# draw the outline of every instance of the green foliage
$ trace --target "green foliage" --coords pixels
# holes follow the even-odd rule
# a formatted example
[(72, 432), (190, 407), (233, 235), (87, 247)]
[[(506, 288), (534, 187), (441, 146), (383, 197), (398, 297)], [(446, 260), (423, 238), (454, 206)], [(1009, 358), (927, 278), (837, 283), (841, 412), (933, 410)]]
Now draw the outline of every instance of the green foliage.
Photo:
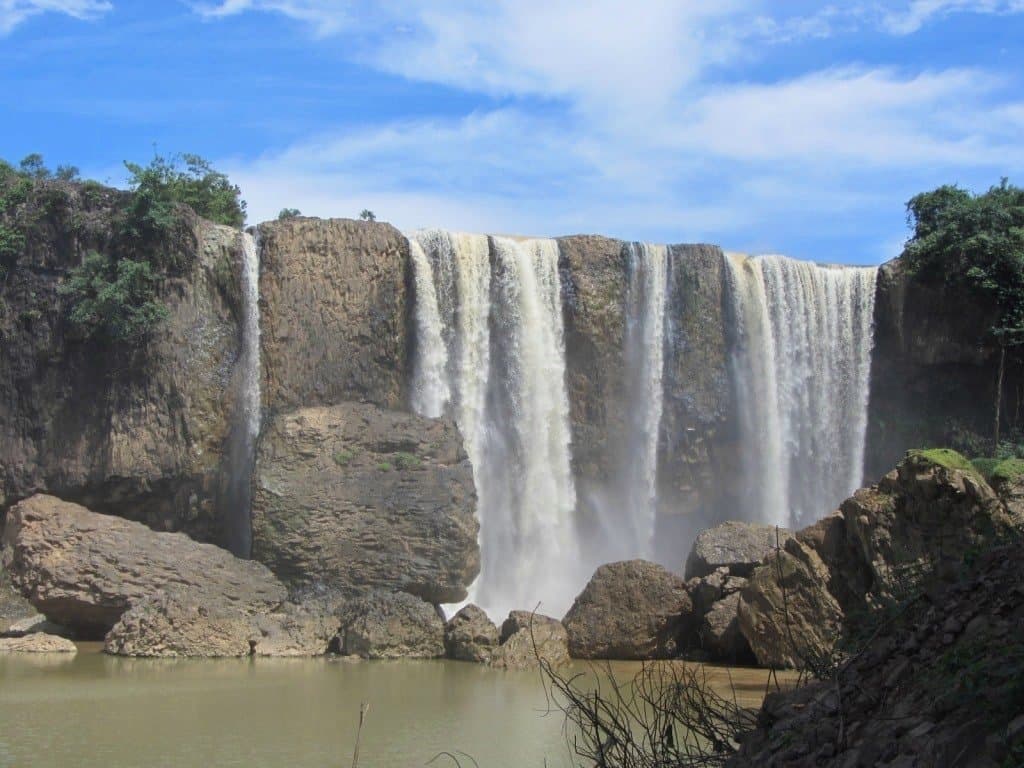
[(42, 155), (38, 153), (31, 153), (21, 160), (19, 165), (21, 173), (31, 178), (38, 179), (43, 179), (50, 178), (51, 173), (45, 165)]
[(415, 469), (420, 467), (422, 462), (418, 457), (411, 453), (407, 452), (397, 452), (394, 456), (394, 464), (399, 470)]
[(1024, 189), (1011, 185), (1005, 179), (979, 196), (953, 185), (948, 185), (916, 196), (907, 203), (908, 222), (915, 230), (902, 255), (912, 271), (926, 278), (945, 281), (949, 285), (966, 289), (979, 300), (991, 303), (997, 309), (997, 319), (989, 331), (998, 336), (1024, 328)]
[(64, 181), (79, 181), (79, 170), (76, 166), (70, 165), (59, 165), (54, 174), (54, 178)]
[(146, 338), (169, 314), (167, 307), (157, 299), (159, 279), (150, 263), (126, 258), (117, 260), (93, 251), (87, 254), (81, 265), (70, 271), (67, 281), (59, 287), (59, 292), (71, 299), (70, 320), (83, 336), (122, 342), (137, 342)]
[(979, 457), (971, 460), (972, 465), (987, 481), (991, 481), (995, 469), (1001, 462), (1000, 458), (988, 457)]
[(299, 209), (293, 208), (283, 208), (279, 213), (277, 217), (278, 220), (284, 220), (294, 218), (301, 216)]
[(390, 462), (383, 461), (385, 462), (380, 462), (376, 465), (378, 470), (383, 471), (389, 471), (393, 468)]
[(140, 215), (157, 227), (166, 218), (175, 203), (187, 204), (199, 215), (221, 224), (236, 227), (244, 226), (246, 204), (240, 197), (240, 189), (229, 181), (226, 175), (213, 169), (209, 162), (198, 155), (185, 153), (167, 158), (157, 154), (147, 167), (126, 161), (125, 165), (130, 174), (129, 186), (139, 200)]
[(341, 467), (347, 467), (356, 456), (355, 452), (348, 449), (344, 449), (333, 454), (333, 459), (336, 464)]
[(361, 211), (359, 216), (361, 220), (368, 221), (372, 222), (376, 220), (376, 216), (370, 209), (365, 209)]
[(997, 483), (1016, 480), (1024, 475), (1024, 459), (1016, 458), (1009, 458), (1001, 461), (994, 468), (991, 474), (992, 480)]

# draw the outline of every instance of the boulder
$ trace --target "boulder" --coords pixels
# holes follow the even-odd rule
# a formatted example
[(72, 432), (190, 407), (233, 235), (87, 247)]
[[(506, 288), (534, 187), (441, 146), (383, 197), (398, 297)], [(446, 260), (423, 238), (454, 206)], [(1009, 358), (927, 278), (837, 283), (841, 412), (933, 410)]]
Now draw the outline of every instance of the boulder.
[(43, 633), (36, 633), (18, 637), (0, 638), (0, 653), (51, 653), (72, 654), (77, 652), (77, 648), (71, 640), (55, 635)]
[(218, 602), (211, 605), (199, 602), (182, 591), (174, 590), (136, 601), (121, 617), (106, 636), (104, 650), (115, 655), (147, 657), (206, 657), (215, 658), (248, 656), (253, 653), (259, 636), (254, 617)]
[(876, 485), (859, 490), (841, 506), (848, 538), (857, 547), (859, 558), (867, 567), (870, 577), (870, 598), (883, 601), (899, 599), (908, 582), (926, 575), (941, 575), (942, 570), (959, 568), (966, 556), (1004, 540), (1020, 535), (1024, 520), (1006, 507), (996, 493), (966, 461), (951, 452), (934, 451), (912, 452)]
[(644, 659), (667, 658), (676, 654), (683, 632), (689, 627), (692, 611), (692, 603), (684, 580), (659, 565), (641, 560), (630, 560), (599, 566), (564, 618), (563, 623), (568, 634), (570, 654), (575, 658), (606, 659)]
[(698, 634), (701, 647), (712, 660), (737, 663), (749, 660), (752, 654), (749, 646), (741, 631), (738, 616), (738, 609), (740, 598), (739, 592), (733, 592), (712, 605), (703, 617)]
[(782, 550), (770, 553), (762, 565), (755, 568), (747, 584), (741, 591), (737, 610), (740, 629), (760, 665), (781, 667), (803, 667), (829, 654), (840, 628), (844, 612), (827, 588), (830, 575), (824, 563), (815, 551), (791, 537)]
[(377, 591), (351, 601), (345, 605), (341, 619), (340, 647), (343, 653), (369, 659), (418, 658), (436, 658), (445, 656), (445, 629), (444, 622), (435, 607), (408, 593)]
[(687, 580), (687, 586), (694, 604), (693, 612), (695, 617), (702, 617), (711, 609), (714, 604), (727, 596), (738, 592), (748, 582), (745, 578), (731, 575), (727, 567), (721, 567), (705, 577), (695, 577)]
[(0, 636), (7, 634), (13, 624), (26, 620), (34, 620), (41, 617), (36, 610), (14, 587), (0, 562)]
[(449, 420), (431, 420), (362, 403), (344, 403), (337, 406), (306, 408), (276, 416), (266, 427), (258, 450), (253, 498), (253, 556), (293, 588), (321, 585), (353, 597), (372, 589), (410, 592), (432, 603), (462, 601), (480, 566), (473, 476), (457, 430)]
[(248, 614), (225, 602), (199, 603), (186, 592), (173, 589), (135, 603), (105, 637), (105, 652), (117, 655), (144, 657), (206, 657), (213, 658), (255, 656), (314, 656), (326, 654), (339, 622), (331, 616), (313, 612), (290, 603), (269, 614)]
[(62, 636), (67, 636), (67, 628), (49, 621), (42, 614), (34, 613), (30, 616), (10, 623), (4, 629), (0, 628), (0, 636), (7, 637), (20, 637), (31, 634), (41, 633)]
[(706, 576), (723, 567), (728, 569), (731, 574), (748, 578), (754, 568), (762, 562), (767, 555), (779, 546), (783, 546), (791, 535), (789, 531), (781, 529), (772, 526), (741, 522), (728, 521), (703, 531), (697, 536), (686, 562), (685, 575), (687, 579)]
[(188, 593), (197, 604), (229, 603), (242, 613), (252, 614), (270, 611), (285, 600), (286, 590), (264, 565), (236, 558), (216, 546), (196, 542), (181, 533), (157, 533), (139, 523), (91, 512), (84, 507), (49, 496), (37, 495), (18, 503), (9, 511), (3, 541), (3, 563), (16, 587), (48, 618), (86, 636), (103, 636), (134, 602), (157, 594), (170, 584)]
[(448, 657), (452, 659), (483, 663), (489, 660), (493, 651), (499, 644), (499, 636), (498, 629), (483, 610), (475, 605), (471, 604), (464, 607), (449, 620), (445, 628), (445, 646)]
[(492, 667), (514, 670), (536, 669), (540, 660), (552, 667), (562, 666), (570, 662), (567, 633), (563, 624), (556, 619), (526, 611), (512, 611), (502, 626), (500, 637), (501, 645), (494, 650), (488, 663)]

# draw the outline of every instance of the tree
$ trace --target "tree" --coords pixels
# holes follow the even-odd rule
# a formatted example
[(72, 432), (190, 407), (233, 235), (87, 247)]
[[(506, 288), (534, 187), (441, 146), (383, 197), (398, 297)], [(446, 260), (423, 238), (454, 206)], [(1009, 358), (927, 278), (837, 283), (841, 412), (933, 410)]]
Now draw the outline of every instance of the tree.
[(1006, 178), (983, 194), (975, 195), (954, 185), (948, 185), (913, 197), (907, 204), (908, 223), (915, 231), (905, 247), (903, 257), (912, 272), (926, 279), (944, 281), (949, 287), (993, 308), (993, 320), (983, 341), (999, 346), (997, 381), (995, 399), (995, 449), (999, 449), (999, 430), (1003, 383), (1007, 351), (1024, 343), (1024, 189), (1011, 185)]
[(130, 174), (129, 186), (136, 195), (144, 198), (150, 207), (166, 208), (175, 203), (181, 203), (189, 206), (199, 215), (221, 224), (239, 228), (245, 224), (246, 203), (240, 198), (241, 192), (238, 186), (232, 184), (226, 175), (214, 169), (208, 161), (197, 155), (187, 153), (166, 157), (156, 154), (147, 167), (126, 161), (125, 165)]
[(22, 173), (36, 179), (44, 179), (50, 177), (50, 171), (46, 168), (42, 154), (37, 153), (31, 153), (21, 160), (19, 165)]
[(360, 214), (360, 219), (371, 222), (376, 220), (376, 215), (372, 211), (368, 209), (363, 209)]
[(278, 220), (282, 220), (299, 217), (301, 214), (300, 210), (295, 208), (283, 208), (279, 213), (277, 217)]

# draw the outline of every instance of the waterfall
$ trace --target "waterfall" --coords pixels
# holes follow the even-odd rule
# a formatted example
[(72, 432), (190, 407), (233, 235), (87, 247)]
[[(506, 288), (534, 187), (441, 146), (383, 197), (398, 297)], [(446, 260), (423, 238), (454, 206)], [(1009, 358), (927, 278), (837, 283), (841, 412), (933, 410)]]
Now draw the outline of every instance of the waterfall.
[(261, 418), (260, 362), (259, 258), (256, 240), (251, 234), (243, 232), (241, 236), (242, 256), (241, 286), (242, 304), (242, 320), (240, 353), (237, 366), (235, 415), (229, 439), (228, 464), (226, 471), (225, 499), (222, 507), (225, 511), (227, 547), (235, 556), (246, 557), (250, 556), (252, 538), (251, 521), (251, 478)]
[(626, 246), (627, 268), (627, 290), (625, 312), (624, 360), (626, 367), (626, 408), (629, 430), (624, 445), (626, 452), (621, 461), (624, 472), (624, 509), (632, 535), (623, 557), (652, 557), (656, 516), (658, 451), (663, 402), (663, 378), (668, 258), (666, 246), (634, 243)]
[(777, 256), (752, 258), (730, 253), (726, 260), (738, 343), (733, 366), (740, 421), (748, 519), (789, 527), (806, 524), (828, 513), (862, 483), (869, 382), (876, 269), (822, 266)]
[[(579, 587), (574, 569), (578, 567), (574, 521), (575, 493), (571, 474), (569, 408), (565, 382), (565, 356), (557, 243), (552, 240), (515, 240), (430, 230), (411, 235), (430, 262), (440, 326), (447, 354), (446, 374), (454, 413), (474, 469), (481, 532), (482, 570), (471, 590), (471, 599), (494, 617), (502, 617), (512, 608), (531, 608), (540, 600), (542, 612), (559, 615), (567, 609)], [(429, 294), (417, 291), (417, 315), (421, 312), (420, 302), (430, 302)]]
[(415, 313), (418, 351), (416, 356), (412, 394), (412, 408), (416, 413), (433, 418), (441, 416), (451, 394), (446, 374), (448, 355), (442, 335), (442, 328), (437, 296), (431, 266), (421, 245), (416, 240), (410, 239), (409, 244), (414, 273), (416, 300)]

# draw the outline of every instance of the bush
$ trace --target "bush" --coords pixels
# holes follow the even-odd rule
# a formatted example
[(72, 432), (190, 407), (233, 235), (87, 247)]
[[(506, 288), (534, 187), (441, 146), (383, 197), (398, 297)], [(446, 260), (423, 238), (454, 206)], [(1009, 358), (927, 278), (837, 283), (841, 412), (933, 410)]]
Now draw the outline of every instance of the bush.
[(278, 220), (284, 220), (294, 218), (301, 216), (299, 209), (293, 208), (283, 208), (279, 213), (277, 217)]
[(145, 215), (157, 223), (166, 217), (175, 202), (188, 205), (199, 215), (218, 223), (234, 227), (242, 227), (245, 222), (246, 203), (240, 198), (240, 188), (231, 183), (226, 175), (213, 169), (209, 162), (198, 155), (186, 153), (168, 158), (156, 154), (148, 166), (124, 162), (130, 174), (129, 186), (144, 203)]
[(87, 254), (81, 265), (71, 270), (67, 281), (59, 287), (59, 292), (71, 299), (70, 320), (82, 336), (89, 338), (104, 338), (111, 341), (136, 342), (143, 340), (169, 315), (168, 309), (157, 298), (159, 279), (148, 262), (125, 258), (117, 260), (93, 251)]

